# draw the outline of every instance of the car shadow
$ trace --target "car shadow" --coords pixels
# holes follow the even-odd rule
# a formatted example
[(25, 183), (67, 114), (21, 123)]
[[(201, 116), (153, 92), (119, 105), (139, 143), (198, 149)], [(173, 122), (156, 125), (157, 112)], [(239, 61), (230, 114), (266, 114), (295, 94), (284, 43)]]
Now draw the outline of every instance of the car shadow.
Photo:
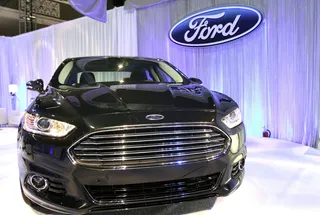
[[(115, 211), (100, 213), (95, 213), (85, 214), (88, 215), (152, 215), (176, 215), (189, 214), (197, 212), (206, 211), (210, 210), (214, 205), (216, 201), (217, 198), (209, 198), (211, 199), (199, 200), (190, 202), (186, 202), (177, 204), (161, 206), (152, 207), (139, 209), (125, 210), (119, 211)], [(53, 212), (51, 212), (39, 206), (33, 206), (32, 208), (36, 214), (41, 215), (45, 214), (47, 215), (52, 214), (57, 215), (57, 213)]]

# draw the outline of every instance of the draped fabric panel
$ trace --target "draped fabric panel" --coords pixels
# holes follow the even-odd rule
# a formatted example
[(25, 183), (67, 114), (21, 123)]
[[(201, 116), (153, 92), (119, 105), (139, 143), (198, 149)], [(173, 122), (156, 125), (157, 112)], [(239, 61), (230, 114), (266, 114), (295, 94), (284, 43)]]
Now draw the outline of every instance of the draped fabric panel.
[[(18, 96), (20, 99), (20, 105), (21, 109), (25, 109), (32, 99), (36, 97), (36, 92), (27, 91), (25, 85), (27, 81), (42, 77), (46, 85), (50, 80), (55, 70), (64, 59), (73, 57), (86, 56), (98, 56), (102, 55), (113, 56), (137, 56), (137, 20), (135, 11), (126, 11), (121, 8), (116, 8), (108, 12), (108, 23), (99, 22), (86, 17), (52, 26), (44, 29), (11, 38), (11, 55), (12, 63), (10, 66), (10, 79), (19, 86)], [(6, 91), (7, 86), (1, 85), (1, 90)]]
[[(197, 77), (201, 79), (206, 87), (227, 94), (236, 100), (242, 109), (247, 130), (247, 134), (251, 136), (261, 136), (264, 126), (271, 130), (272, 137), (296, 142), (315, 147), (320, 147), (319, 140), (319, 117), (320, 53), (320, 12), (320, 1), (316, 0), (227, 0), (173, 0), (150, 8), (138, 10), (138, 25), (139, 55), (149, 57), (159, 57), (171, 62), (179, 68), (190, 77)], [(235, 41), (215, 46), (199, 48), (179, 46), (170, 41), (168, 34), (171, 27), (178, 21), (187, 15), (202, 9), (225, 4), (242, 4), (255, 7), (263, 12), (265, 18), (260, 27), (248, 35)]]
[[(171, 0), (150, 7), (128, 12), (121, 8), (115, 8), (107, 13), (108, 19), (107, 23), (98, 22), (89, 18), (83, 18), (67, 22), (30, 33), (11, 38), (0, 38), (0, 107), (10, 108), (10, 96), (8, 90), (8, 84), (18, 84), (19, 90), (17, 95), (20, 100), (20, 108), (24, 109), (36, 94), (26, 90), (25, 83), (30, 79), (43, 78), (46, 85), (58, 65), (65, 59), (70, 57), (100, 55), (116, 55), (153, 57), (162, 58), (171, 62), (178, 67), (190, 77), (199, 77), (207, 88), (227, 94), (236, 100), (242, 109), (248, 136), (261, 136), (264, 125), (272, 131), (272, 137), (292, 141), (319, 148), (319, 128), (320, 112), (319, 108), (320, 86), (320, 40), (320, 12), (320, 1), (315, 0)], [(205, 8), (224, 4), (242, 4), (252, 6), (261, 10), (264, 14), (265, 19), (259, 28), (244, 37), (234, 41), (220, 45), (201, 48), (182, 47), (171, 42), (168, 36), (171, 26), (186, 15)]]
[(91, 18), (102, 22), (106, 22), (106, 17), (107, 19), (106, 12), (108, 11), (104, 10), (107, 8), (107, 0), (84, 0), (86, 1), (80, 0), (69, 0), (70, 5), (77, 11), (82, 14)]
[(4, 37), (0, 37), (0, 65), (0, 108), (6, 108), (6, 110), (11, 110), (11, 97), (9, 92), (8, 87), (10, 83), (10, 58), (8, 54), (9, 52), (10, 54), (10, 44), (11, 38)]
[(167, 1), (171, 1), (169, 0), (126, 0), (125, 3), (124, 7), (125, 9), (129, 9), (136, 8), (136, 9), (149, 7), (166, 2)]

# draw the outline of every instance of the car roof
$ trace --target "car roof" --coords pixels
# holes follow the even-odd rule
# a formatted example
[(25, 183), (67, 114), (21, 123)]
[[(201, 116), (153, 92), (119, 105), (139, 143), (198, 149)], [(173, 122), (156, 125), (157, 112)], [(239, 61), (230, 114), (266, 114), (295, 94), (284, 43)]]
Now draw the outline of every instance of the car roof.
[(139, 60), (143, 61), (156, 62), (160, 62), (165, 60), (158, 58), (136, 57), (132, 57), (122, 56), (86, 56), (84, 57), (79, 57), (69, 58), (64, 61), (68, 61), (72, 60), (87, 59), (98, 59), (111, 58), (126, 59)]

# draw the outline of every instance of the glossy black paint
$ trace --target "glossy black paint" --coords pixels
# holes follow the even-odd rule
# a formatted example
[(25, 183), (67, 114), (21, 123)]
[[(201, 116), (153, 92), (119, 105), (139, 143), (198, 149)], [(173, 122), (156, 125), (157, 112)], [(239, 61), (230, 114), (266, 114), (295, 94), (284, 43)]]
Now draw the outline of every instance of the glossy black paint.
[(42, 79), (36, 79), (38, 80), (30, 81), (26, 84), (27, 88), (28, 89), (34, 91), (38, 91), (36, 92), (43, 93), (44, 91), (44, 83)]
[[(192, 178), (209, 175), (215, 173), (221, 173), (216, 190), (209, 190), (205, 194), (175, 201), (159, 201), (155, 205), (175, 203), (218, 196), (225, 196), (237, 189), (242, 182), (244, 171), (236, 178), (232, 178), (231, 173), (235, 161), (240, 155), (244, 160), (246, 156), (245, 137), (245, 129), (243, 123), (232, 129), (227, 128), (221, 121), (222, 117), (238, 107), (235, 101), (223, 94), (211, 91), (201, 85), (190, 82), (185, 84), (177, 85), (162, 84), (120, 85), (108, 87), (104, 85), (98, 85), (93, 87), (79, 88), (49, 85), (28, 108), (27, 112), (62, 121), (75, 125), (77, 128), (64, 138), (56, 138), (33, 134), (22, 129), (23, 119), (19, 128), (18, 139), (18, 156), (20, 175), (20, 180), (24, 194), (34, 202), (54, 211), (62, 213), (79, 214), (95, 211), (117, 210), (121, 209), (143, 207), (142, 203), (118, 205), (101, 205), (94, 201), (83, 185), (123, 185), (160, 182), (166, 182), (179, 179)], [(210, 122), (215, 126), (221, 129), (229, 136), (234, 135), (238, 136), (240, 149), (235, 155), (230, 151), (224, 156), (212, 161), (173, 166), (167, 166), (151, 168), (120, 170), (109, 170), (98, 168), (89, 168), (72, 163), (67, 154), (67, 149), (74, 143), (86, 134), (111, 126), (145, 124), (153, 123), (145, 118), (149, 114), (160, 114), (164, 116), (160, 123), (183, 122)], [(26, 175), (36, 173), (63, 185), (63, 195), (48, 191), (41, 193), (35, 191), (25, 183)]]

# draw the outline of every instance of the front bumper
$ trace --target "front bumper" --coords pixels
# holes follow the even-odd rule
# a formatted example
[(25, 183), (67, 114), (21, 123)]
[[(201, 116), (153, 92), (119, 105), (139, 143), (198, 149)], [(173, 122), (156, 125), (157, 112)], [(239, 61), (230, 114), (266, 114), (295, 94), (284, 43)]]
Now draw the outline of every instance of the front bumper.
[[(62, 214), (86, 214), (91, 212), (95, 212), (99, 211), (100, 212), (116, 210), (120, 210), (122, 209), (109, 209), (103, 206), (99, 206), (92, 204), (83, 203), (80, 207), (76, 208), (67, 207), (56, 203), (54, 203), (47, 199), (39, 197), (37, 193), (23, 186), (23, 191), (26, 196), (33, 202), (39, 205), (44, 208)], [(235, 191), (239, 188), (242, 182), (244, 175), (244, 169), (240, 174), (237, 179), (230, 179), (226, 184), (222, 185), (215, 190), (209, 192), (205, 195), (192, 199), (180, 199), (180, 201), (161, 204), (163, 205), (184, 202), (199, 200), (203, 199), (229, 195)], [(159, 206), (159, 204), (152, 205), (135, 207), (135, 209), (146, 207)], [(122, 210), (128, 209), (127, 208), (123, 208)]]
[[(241, 185), (244, 175), (244, 170), (241, 168), (235, 176), (233, 173), (238, 166), (239, 160), (244, 161), (247, 153), (244, 143), (245, 138), (238, 138), (242, 147), (235, 153), (229, 151), (226, 155), (215, 160), (174, 166), (137, 169), (119, 170), (108, 170), (91, 168), (72, 164), (65, 153), (65, 149), (55, 146), (53, 150), (36, 144), (33, 136), (22, 131), (22, 135), (20, 139), (19, 156), (20, 178), (24, 194), (32, 201), (48, 209), (59, 213), (68, 214), (83, 214), (91, 212), (118, 210), (156, 206), (184, 202), (203, 199), (220, 196), (226, 196), (235, 191)], [(159, 183), (192, 178), (196, 179), (207, 175), (219, 174), (216, 184), (209, 189), (190, 193), (192, 194), (181, 195), (171, 198), (169, 194), (168, 197), (145, 202), (135, 201), (107, 203), (96, 200), (88, 191), (87, 186), (111, 186), (140, 184)], [(50, 180), (52, 185), (46, 192), (38, 192), (32, 189), (26, 182), (26, 177), (31, 174), (38, 174)], [(239, 137), (244, 137), (244, 127), (240, 126), (233, 135), (239, 135)], [(30, 143), (31, 138), (33, 142), (31, 147)]]

